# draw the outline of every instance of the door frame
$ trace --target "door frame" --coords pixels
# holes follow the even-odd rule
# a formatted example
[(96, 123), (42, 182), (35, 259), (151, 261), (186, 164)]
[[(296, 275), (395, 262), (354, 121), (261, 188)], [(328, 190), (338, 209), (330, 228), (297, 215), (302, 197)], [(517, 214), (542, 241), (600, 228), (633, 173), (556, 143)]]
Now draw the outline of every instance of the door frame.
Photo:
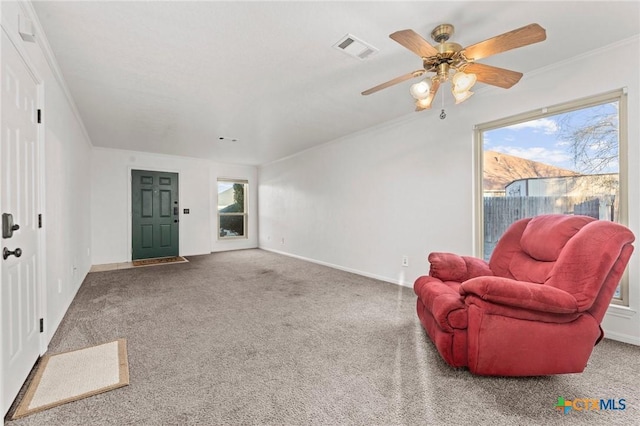
[[(39, 336), (39, 356), (44, 355), (48, 348), (49, 334), (46, 326), (50, 323), (47, 313), (47, 290), (45, 273), (46, 269), (46, 229), (44, 225), (37, 234), (36, 243), (37, 247), (36, 278), (36, 303), (37, 317), (44, 319), (45, 329)], [(0, 23), (0, 31), (6, 35), (12, 46), (4, 46), (0, 48), (14, 48), (36, 85), (36, 96), (37, 108), (44, 112), (45, 100), (45, 82), (40, 76), (17, 35), (12, 34), (10, 25), (5, 24), (6, 18), (3, 14)], [(41, 122), (37, 124), (37, 136), (36, 143), (37, 160), (36, 165), (38, 176), (38, 186), (36, 203), (39, 214), (46, 220), (46, 193), (45, 186), (46, 182), (45, 171), (45, 133), (46, 114), (42, 113)], [(10, 407), (3, 407), (4, 395), (0, 395), (0, 410), (4, 416)], [(0, 350), (0, 377), (4, 377), (6, 372), (2, 371), (2, 354)], [(0, 274), (3, 266), (0, 261)], [(0, 385), (0, 394), (4, 388)], [(0, 322), (3, 318), (0, 314)]]
[(133, 222), (132, 199), (132, 171), (137, 170), (159, 172), (174, 173), (178, 175), (178, 204), (179, 208), (178, 223), (178, 255), (181, 256), (182, 248), (182, 234), (181, 230), (182, 226), (182, 209), (181, 204), (182, 184), (182, 180), (180, 177), (181, 172), (179, 170), (150, 166), (137, 166), (129, 165), (127, 168), (127, 209), (128, 213), (127, 218), (128, 222), (127, 231), (127, 259), (130, 263), (132, 260), (133, 250), (132, 246), (133, 242)]

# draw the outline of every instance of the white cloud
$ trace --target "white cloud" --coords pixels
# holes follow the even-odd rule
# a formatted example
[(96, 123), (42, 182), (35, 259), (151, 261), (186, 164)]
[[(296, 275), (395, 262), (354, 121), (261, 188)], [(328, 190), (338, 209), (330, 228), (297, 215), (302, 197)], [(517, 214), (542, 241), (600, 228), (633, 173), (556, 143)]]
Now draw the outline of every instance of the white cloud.
[(610, 142), (604, 140), (600, 140), (592, 143), (589, 145), (589, 149), (593, 151), (605, 149), (610, 146)]
[(555, 121), (548, 118), (540, 118), (542, 119), (533, 120), (508, 126), (507, 129), (513, 130), (530, 129), (541, 131), (546, 134), (554, 134), (558, 131), (558, 127)]

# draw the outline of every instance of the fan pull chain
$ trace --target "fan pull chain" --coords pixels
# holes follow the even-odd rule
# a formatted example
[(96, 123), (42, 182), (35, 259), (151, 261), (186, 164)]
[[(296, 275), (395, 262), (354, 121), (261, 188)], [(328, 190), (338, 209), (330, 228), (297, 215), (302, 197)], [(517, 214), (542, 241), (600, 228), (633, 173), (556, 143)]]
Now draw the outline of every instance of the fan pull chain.
[(441, 120), (444, 120), (446, 117), (446, 113), (444, 107), (444, 91), (441, 91), (442, 108), (441, 112), (439, 116)]

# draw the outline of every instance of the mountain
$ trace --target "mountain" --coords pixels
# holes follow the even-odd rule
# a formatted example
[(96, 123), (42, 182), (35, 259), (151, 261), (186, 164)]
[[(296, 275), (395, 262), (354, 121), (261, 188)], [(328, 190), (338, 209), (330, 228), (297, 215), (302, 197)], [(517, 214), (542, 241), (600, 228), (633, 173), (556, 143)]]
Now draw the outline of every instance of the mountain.
[(484, 164), (483, 187), (484, 191), (499, 191), (504, 190), (506, 185), (515, 180), (529, 178), (548, 177), (571, 176), (580, 175), (577, 172), (530, 160), (525, 159), (494, 151), (484, 151)]

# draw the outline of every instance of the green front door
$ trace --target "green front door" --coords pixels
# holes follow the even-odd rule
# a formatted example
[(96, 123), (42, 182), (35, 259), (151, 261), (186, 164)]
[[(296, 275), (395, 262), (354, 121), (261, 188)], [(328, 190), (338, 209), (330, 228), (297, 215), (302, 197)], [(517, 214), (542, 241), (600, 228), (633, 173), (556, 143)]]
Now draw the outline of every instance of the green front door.
[(140, 259), (175, 256), (179, 255), (178, 236), (179, 229), (178, 182), (178, 174), (174, 173), (150, 171), (132, 170), (132, 260)]

